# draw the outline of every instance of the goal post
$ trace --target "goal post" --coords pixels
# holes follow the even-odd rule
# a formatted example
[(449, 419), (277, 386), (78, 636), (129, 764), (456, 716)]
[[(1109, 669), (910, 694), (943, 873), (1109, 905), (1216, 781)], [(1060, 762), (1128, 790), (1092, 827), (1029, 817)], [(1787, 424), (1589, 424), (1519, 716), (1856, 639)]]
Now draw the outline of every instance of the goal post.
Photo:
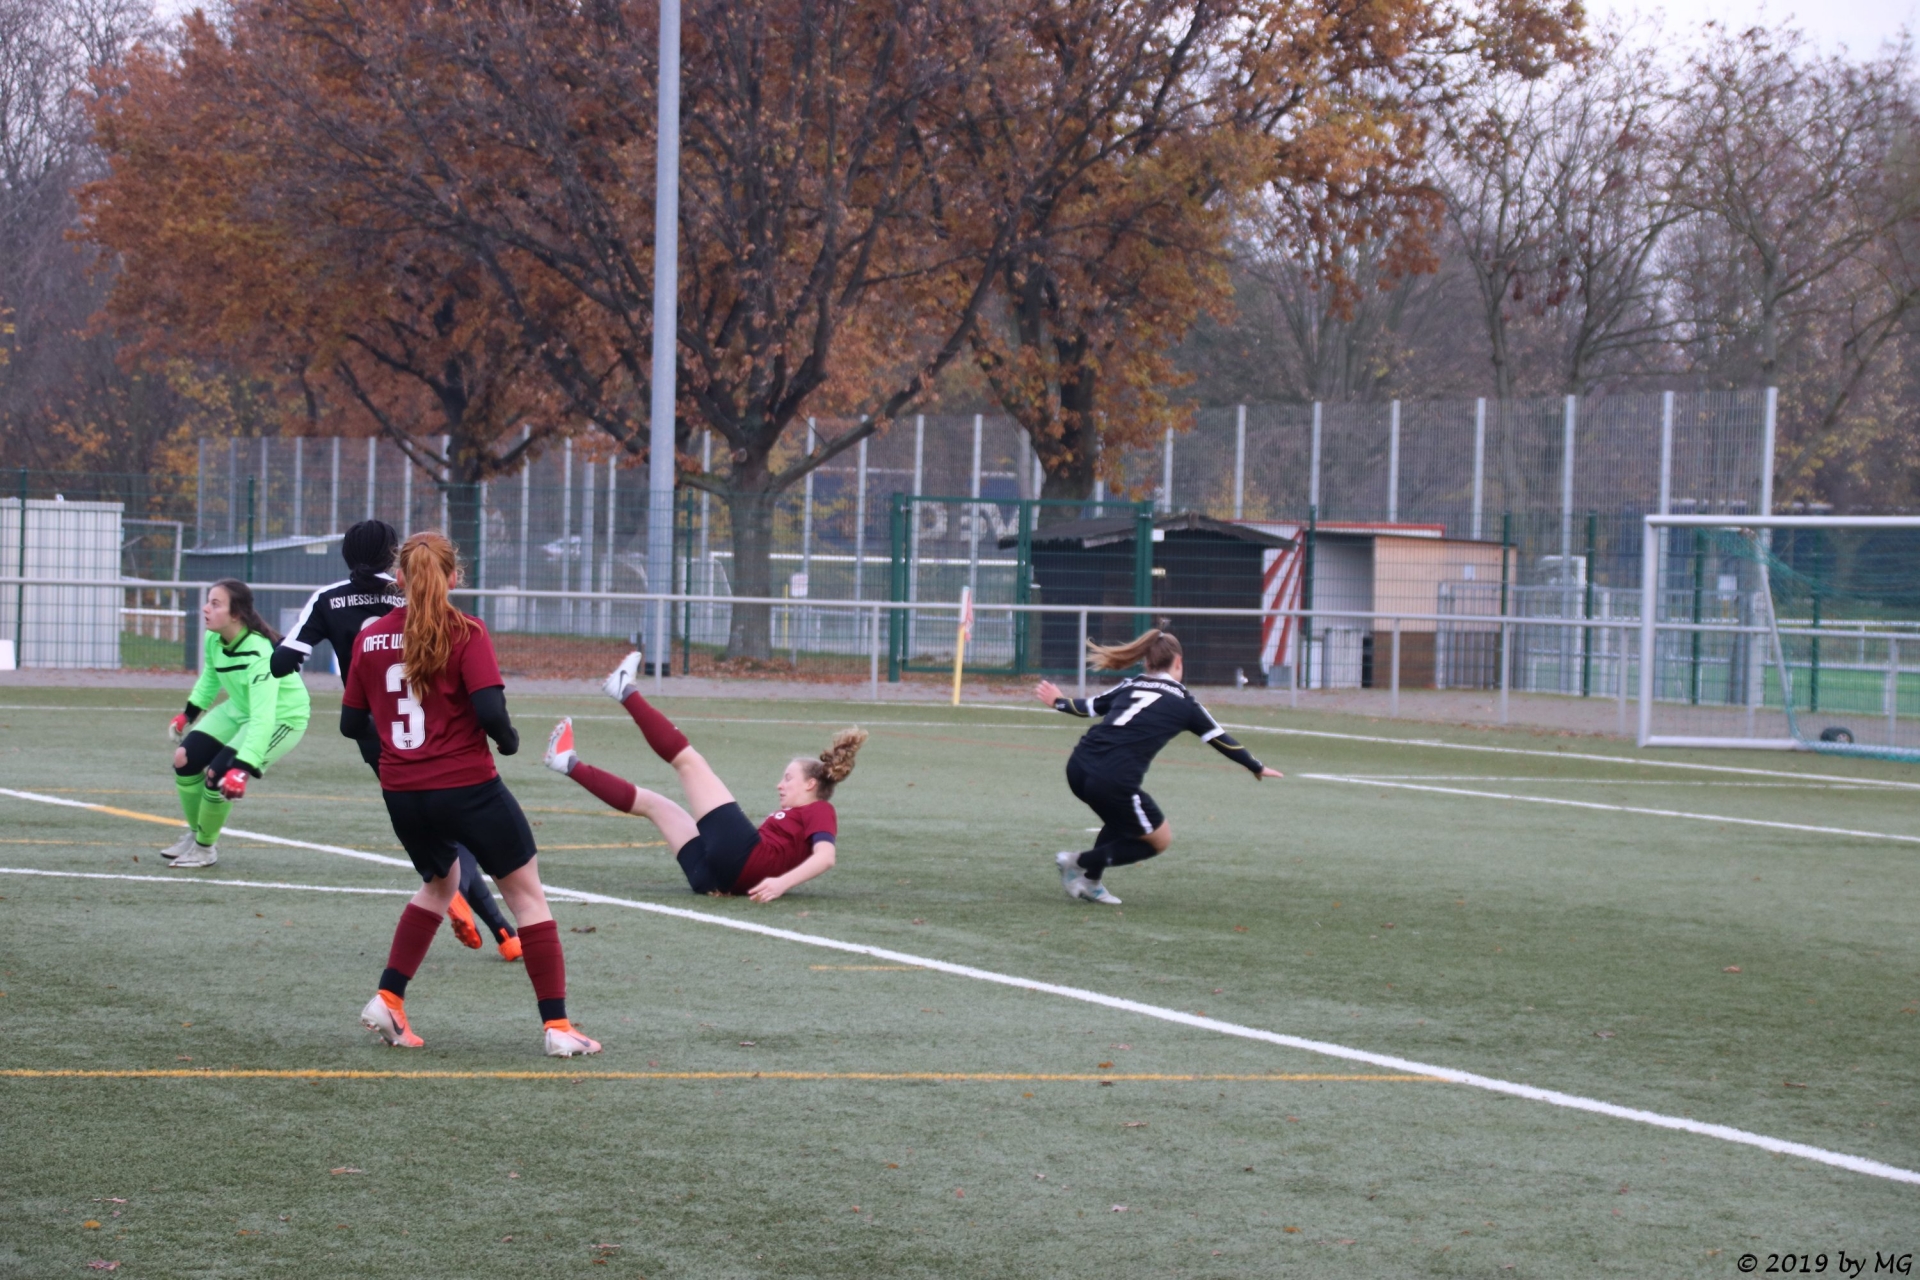
[(1920, 762), (1920, 516), (1855, 516), (1651, 515), (1644, 518), (1638, 660), (1639, 744), (1644, 747), (1726, 747), (1810, 751)]

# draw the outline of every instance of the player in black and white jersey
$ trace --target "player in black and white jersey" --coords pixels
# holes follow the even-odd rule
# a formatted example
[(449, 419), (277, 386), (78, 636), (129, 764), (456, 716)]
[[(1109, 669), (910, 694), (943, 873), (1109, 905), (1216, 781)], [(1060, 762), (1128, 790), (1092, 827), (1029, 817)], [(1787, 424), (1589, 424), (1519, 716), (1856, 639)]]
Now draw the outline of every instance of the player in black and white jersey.
[[(350, 527), (343, 537), (341, 549), (350, 577), (318, 589), (306, 603), (293, 626), (271, 655), (271, 671), (277, 678), (298, 671), (322, 640), (332, 645), (344, 684), (348, 676), (355, 637), (368, 625), (406, 602), (390, 572), (400, 540), (396, 529), (380, 520), (365, 520)], [(504, 960), (512, 961), (521, 957), (522, 947), (514, 927), (505, 920), (470, 851), (460, 847), (461, 888), (447, 919), (464, 945), (477, 949), (485, 945), (473, 917), (477, 914), (492, 933)], [(378, 727), (369, 726), (368, 732), (356, 741), (363, 758), (378, 776), (381, 748)]]
[(1121, 902), (1101, 881), (1107, 868), (1140, 862), (1164, 852), (1171, 843), (1171, 829), (1154, 800), (1140, 786), (1159, 749), (1182, 732), (1191, 732), (1260, 779), (1285, 776), (1265, 766), (1229, 735), (1183, 684), (1183, 656), (1178, 638), (1157, 628), (1117, 647), (1089, 643), (1094, 668), (1107, 671), (1143, 665), (1145, 674), (1129, 678), (1090, 699), (1067, 698), (1049, 681), (1041, 681), (1034, 692), (1042, 701), (1064, 713), (1101, 720), (1081, 737), (1066, 766), (1069, 789), (1099, 816), (1103, 824), (1093, 848), (1077, 854), (1067, 850), (1055, 855), (1064, 887), (1069, 897), (1116, 906)]

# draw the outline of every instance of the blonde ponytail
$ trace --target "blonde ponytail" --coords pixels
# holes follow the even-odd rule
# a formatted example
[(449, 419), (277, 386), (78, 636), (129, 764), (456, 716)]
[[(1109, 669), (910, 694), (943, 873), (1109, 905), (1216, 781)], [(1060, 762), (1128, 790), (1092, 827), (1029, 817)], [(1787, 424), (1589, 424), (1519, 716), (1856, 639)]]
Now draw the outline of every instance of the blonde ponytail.
[(831, 799), (835, 786), (853, 772), (856, 754), (870, 735), (858, 726), (837, 732), (828, 748), (814, 758), (796, 758), (804, 774), (816, 782), (820, 799)]
[(1140, 664), (1150, 673), (1167, 671), (1182, 654), (1181, 644), (1173, 634), (1156, 628), (1148, 630), (1130, 641), (1117, 645), (1102, 645), (1089, 641), (1087, 645), (1095, 670), (1119, 670)]
[(412, 535), (401, 547), (396, 560), (405, 589), (407, 611), (403, 643), (405, 678), (410, 687), (427, 691), (448, 666), (455, 641), (466, 636), (470, 623), (449, 601), (449, 591), (457, 570), (457, 558), (451, 541), (438, 532), (427, 531)]

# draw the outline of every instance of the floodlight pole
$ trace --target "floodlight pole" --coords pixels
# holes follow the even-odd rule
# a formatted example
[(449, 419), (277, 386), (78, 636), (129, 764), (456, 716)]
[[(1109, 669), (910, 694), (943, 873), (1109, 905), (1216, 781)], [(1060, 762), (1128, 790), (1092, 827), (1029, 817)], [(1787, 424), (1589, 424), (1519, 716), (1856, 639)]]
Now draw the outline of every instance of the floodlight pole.
[[(655, 593), (671, 591), (676, 407), (678, 199), (680, 149), (681, 13), (679, 0), (660, 0), (660, 7), (654, 280), (648, 489), (647, 590)], [(655, 601), (648, 610), (656, 614), (664, 607)], [(666, 660), (657, 652), (652, 656), (656, 664)]]

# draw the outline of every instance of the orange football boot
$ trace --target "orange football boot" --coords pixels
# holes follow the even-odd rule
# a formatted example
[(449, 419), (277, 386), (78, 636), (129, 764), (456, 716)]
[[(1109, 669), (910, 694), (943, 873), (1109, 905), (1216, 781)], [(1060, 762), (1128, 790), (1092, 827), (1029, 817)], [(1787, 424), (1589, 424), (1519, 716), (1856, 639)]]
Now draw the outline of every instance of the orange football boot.
[(449, 924), (459, 941), (469, 949), (482, 949), (483, 939), (470, 907), (462, 895), (456, 893), (451, 902), (447, 918)]

